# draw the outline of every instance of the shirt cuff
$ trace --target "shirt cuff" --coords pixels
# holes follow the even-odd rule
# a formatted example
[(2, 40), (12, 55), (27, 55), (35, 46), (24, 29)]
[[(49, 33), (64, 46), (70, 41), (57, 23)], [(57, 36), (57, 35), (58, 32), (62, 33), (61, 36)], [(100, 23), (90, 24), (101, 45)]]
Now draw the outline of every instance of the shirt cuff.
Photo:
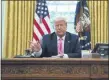
[(69, 58), (67, 54), (64, 54), (63, 58)]
[(36, 52), (33, 52), (31, 55), (35, 57), (40, 57), (42, 53), (42, 49), (41, 47), (40, 51)]

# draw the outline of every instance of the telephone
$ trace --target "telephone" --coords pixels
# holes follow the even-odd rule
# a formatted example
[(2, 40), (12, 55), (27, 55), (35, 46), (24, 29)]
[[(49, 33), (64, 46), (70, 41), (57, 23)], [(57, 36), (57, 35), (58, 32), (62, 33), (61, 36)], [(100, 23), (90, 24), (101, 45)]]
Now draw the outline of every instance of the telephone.
[(99, 53), (101, 57), (106, 58), (109, 56), (109, 44), (101, 43), (97, 43), (92, 51), (92, 53)]

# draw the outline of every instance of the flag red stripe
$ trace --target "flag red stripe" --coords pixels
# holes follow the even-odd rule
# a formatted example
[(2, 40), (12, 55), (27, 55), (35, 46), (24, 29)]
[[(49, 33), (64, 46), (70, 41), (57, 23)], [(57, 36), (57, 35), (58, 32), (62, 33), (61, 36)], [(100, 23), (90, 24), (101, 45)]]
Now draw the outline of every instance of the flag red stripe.
[(35, 26), (43, 37), (44, 33), (42, 29), (41, 29), (39, 24), (37, 23), (35, 19), (34, 20), (34, 24)]
[(44, 24), (46, 29), (48, 32), (49, 33), (50, 33), (50, 29), (48, 25), (45, 20), (46, 19), (42, 19), (43, 24)]
[(39, 39), (37, 35), (36, 36), (35, 32), (33, 32), (33, 36), (36, 41), (38, 40), (39, 42)]

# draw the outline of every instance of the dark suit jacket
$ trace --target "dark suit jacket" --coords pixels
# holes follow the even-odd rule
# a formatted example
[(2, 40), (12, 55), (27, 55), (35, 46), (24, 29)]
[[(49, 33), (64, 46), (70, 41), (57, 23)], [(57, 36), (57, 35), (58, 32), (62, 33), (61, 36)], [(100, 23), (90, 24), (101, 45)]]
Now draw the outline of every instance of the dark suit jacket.
[[(81, 57), (81, 53), (80, 44), (78, 38), (78, 36), (74, 34), (72, 34), (68, 32), (66, 32), (66, 34), (64, 44), (64, 53), (66, 54), (71, 58), (80, 58)], [(58, 54), (57, 51), (58, 53), (57, 48), (57, 36), (55, 32), (51, 34), (44, 35), (42, 41), (42, 52), (41, 57), (47, 57), (56, 56)]]

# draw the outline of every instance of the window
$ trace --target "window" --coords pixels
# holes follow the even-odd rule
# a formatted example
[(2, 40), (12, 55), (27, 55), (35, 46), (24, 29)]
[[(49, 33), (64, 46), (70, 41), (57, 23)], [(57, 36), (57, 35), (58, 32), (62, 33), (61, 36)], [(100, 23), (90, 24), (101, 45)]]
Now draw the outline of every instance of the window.
[(53, 19), (54, 21), (55, 17), (60, 16), (65, 17), (67, 20), (67, 24), (68, 22), (67, 27), (67, 31), (71, 32), (72, 33), (77, 34), (74, 29), (74, 20), (76, 7), (77, 1), (47, 1), (48, 9), (49, 9), (50, 19), (51, 26), (53, 27)]

